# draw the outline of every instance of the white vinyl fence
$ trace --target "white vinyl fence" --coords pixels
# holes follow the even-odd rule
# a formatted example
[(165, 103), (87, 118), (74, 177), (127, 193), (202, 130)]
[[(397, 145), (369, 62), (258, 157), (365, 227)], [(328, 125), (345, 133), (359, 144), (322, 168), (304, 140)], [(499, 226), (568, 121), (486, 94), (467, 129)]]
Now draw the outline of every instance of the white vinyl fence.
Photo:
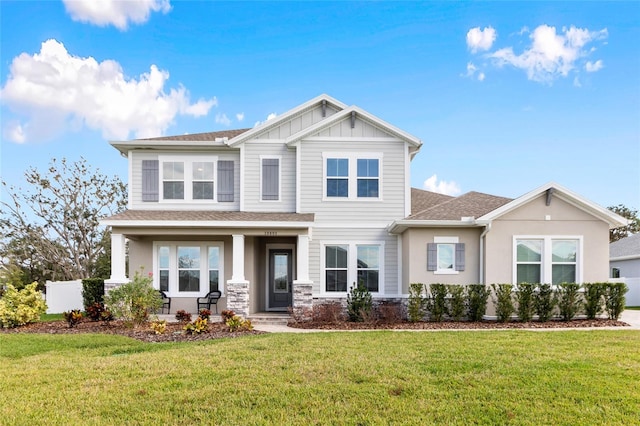
[(82, 280), (76, 280), (74, 281), (62, 281), (56, 282), (46, 281), (46, 290), (47, 314), (54, 314), (77, 309), (84, 310), (82, 294)]
[(610, 279), (611, 282), (625, 282), (629, 289), (625, 297), (626, 301), (625, 306), (640, 306), (640, 277), (634, 277), (632, 278), (624, 278)]

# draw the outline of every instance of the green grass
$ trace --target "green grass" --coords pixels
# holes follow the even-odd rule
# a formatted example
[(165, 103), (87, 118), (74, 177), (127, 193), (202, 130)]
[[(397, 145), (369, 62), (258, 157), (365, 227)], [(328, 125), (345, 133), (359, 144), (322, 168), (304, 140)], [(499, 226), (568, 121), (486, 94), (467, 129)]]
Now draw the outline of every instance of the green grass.
[(541, 425), (637, 424), (640, 418), (640, 331), (588, 331), (542, 332), (520, 331), (474, 332), (350, 332), (301, 334), (274, 334), (193, 343), (147, 344), (119, 336), (1, 334), (0, 342), (0, 424), (22, 425), (45, 424), (279, 424), (362, 424), (434, 424)]
[(640, 310), (640, 306), (626, 306), (625, 309), (628, 310)]
[(62, 313), (58, 314), (42, 314), (40, 317), (40, 322), (44, 322), (55, 321), (64, 320), (64, 317)]

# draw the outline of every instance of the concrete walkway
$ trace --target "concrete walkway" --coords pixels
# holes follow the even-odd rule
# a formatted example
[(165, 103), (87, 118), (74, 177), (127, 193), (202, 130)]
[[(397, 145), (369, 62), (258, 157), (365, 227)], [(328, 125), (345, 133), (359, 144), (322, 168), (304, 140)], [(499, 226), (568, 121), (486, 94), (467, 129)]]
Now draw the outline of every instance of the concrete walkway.
[[(625, 310), (621, 315), (620, 320), (629, 324), (631, 327), (603, 327), (581, 328), (564, 328), (520, 329), (508, 329), (512, 330), (551, 331), (574, 330), (640, 330), (640, 310)], [(308, 329), (301, 329), (289, 327), (285, 325), (259, 324), (254, 324), (254, 329), (272, 333), (308, 333), (321, 332), (344, 331), (351, 331), (349, 330), (330, 330)], [(448, 329), (442, 330), (394, 330), (397, 331), (455, 331)], [(481, 329), (477, 331), (489, 331), (504, 330), (506, 329)], [(458, 331), (468, 331), (470, 330), (462, 329)], [(353, 331), (367, 331), (365, 330), (350, 330)]]

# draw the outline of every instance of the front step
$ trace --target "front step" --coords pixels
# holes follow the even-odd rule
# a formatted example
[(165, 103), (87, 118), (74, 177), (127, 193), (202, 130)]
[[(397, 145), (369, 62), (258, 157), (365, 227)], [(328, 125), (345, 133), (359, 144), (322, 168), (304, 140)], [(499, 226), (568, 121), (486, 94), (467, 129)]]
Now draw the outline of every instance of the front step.
[(284, 325), (287, 325), (291, 320), (291, 316), (287, 313), (256, 313), (248, 316), (248, 319), (254, 324)]

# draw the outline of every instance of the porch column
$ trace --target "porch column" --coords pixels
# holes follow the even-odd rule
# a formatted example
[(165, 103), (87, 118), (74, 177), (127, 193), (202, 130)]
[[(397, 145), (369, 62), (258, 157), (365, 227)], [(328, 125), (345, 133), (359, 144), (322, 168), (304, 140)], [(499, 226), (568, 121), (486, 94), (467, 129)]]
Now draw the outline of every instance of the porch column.
[(109, 279), (105, 281), (105, 292), (129, 281), (126, 275), (126, 237), (122, 234), (113, 233), (111, 236), (111, 275)]
[(297, 248), (297, 269), (297, 279), (293, 281), (293, 314), (297, 321), (311, 320), (313, 301), (313, 283), (309, 278), (309, 235), (298, 235)]
[(246, 317), (249, 313), (249, 282), (245, 280), (244, 268), (245, 264), (244, 257), (245, 250), (244, 235), (232, 235), (233, 239), (233, 270), (231, 280), (227, 281), (226, 291), (227, 301), (227, 309), (232, 310), (238, 315)]

